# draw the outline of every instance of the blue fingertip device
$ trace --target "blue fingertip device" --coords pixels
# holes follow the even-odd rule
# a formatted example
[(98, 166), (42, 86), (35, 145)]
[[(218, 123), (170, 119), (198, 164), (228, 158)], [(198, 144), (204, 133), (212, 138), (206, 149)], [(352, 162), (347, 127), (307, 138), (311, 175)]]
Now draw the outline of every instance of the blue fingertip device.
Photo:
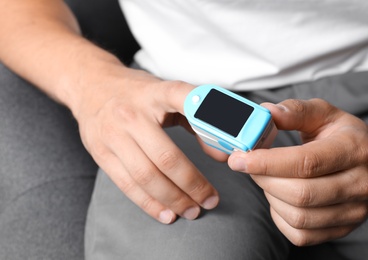
[(215, 85), (208, 84), (199, 86), (191, 91), (186, 98), (184, 105), (184, 112), (187, 119), (193, 129), (197, 134), (206, 144), (216, 148), (228, 154), (238, 150), (247, 152), (248, 151), (260, 148), (269, 148), (272, 144), (277, 134), (277, 128), (276, 128), (269, 110), (247, 99), (228, 90)]

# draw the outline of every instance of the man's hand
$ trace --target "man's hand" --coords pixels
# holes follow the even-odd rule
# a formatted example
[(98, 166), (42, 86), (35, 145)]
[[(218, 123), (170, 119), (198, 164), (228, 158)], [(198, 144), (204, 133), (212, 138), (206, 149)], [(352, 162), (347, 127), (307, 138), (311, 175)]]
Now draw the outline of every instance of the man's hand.
[(79, 123), (82, 139), (87, 149), (99, 165), (128, 197), (151, 216), (163, 223), (172, 223), (178, 215), (190, 219), (194, 219), (200, 214), (200, 207), (211, 209), (217, 205), (219, 199), (216, 191), (182, 152), (165, 133), (161, 127), (179, 125), (189, 128), (186, 118), (181, 115), (185, 97), (194, 87), (184, 82), (162, 81), (143, 71), (134, 70), (125, 68), (120, 80), (106, 83), (102, 88), (96, 88), (86, 94), (77, 110), (73, 111)]
[(303, 145), (291, 147), (255, 150), (249, 153), (235, 152), (229, 158), (228, 163), (233, 170), (239, 171), (250, 174), (256, 183), (263, 189), (270, 204), (273, 220), (283, 234), (293, 243), (300, 246), (315, 244), (345, 236), (367, 219), (368, 213), (368, 132), (367, 125), (359, 119), (334, 107), (323, 100), (314, 99), (309, 101), (293, 100), (287, 100), (277, 105), (269, 104), (264, 104), (271, 112), (278, 128), (284, 130), (298, 130), (301, 134)]

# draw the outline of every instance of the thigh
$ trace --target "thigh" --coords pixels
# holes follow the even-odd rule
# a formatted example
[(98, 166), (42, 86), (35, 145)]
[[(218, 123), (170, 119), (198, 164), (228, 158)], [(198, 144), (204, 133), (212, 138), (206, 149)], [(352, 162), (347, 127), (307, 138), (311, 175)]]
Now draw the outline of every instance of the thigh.
[(94, 183), (96, 166), (84, 149), (78, 136), (77, 126), (68, 110), (52, 101), (34, 87), (17, 76), (0, 64), (0, 259), (83, 259), (83, 238), (85, 218)]
[(103, 172), (99, 172), (94, 193), (90, 207), (88, 217), (86, 235), (86, 259), (171, 259), (175, 260), (184, 259), (286, 259), (289, 249), (289, 244), (273, 224), (269, 212), (269, 206), (262, 192), (247, 175), (230, 171), (226, 164), (216, 162), (203, 154), (194, 137), (181, 128), (177, 127), (168, 130), (169, 134), (179, 146), (217, 189), (220, 195), (220, 204), (216, 209), (209, 211), (203, 211), (199, 219), (192, 221), (179, 218), (176, 222), (170, 225), (162, 225), (148, 216), (125, 197)]

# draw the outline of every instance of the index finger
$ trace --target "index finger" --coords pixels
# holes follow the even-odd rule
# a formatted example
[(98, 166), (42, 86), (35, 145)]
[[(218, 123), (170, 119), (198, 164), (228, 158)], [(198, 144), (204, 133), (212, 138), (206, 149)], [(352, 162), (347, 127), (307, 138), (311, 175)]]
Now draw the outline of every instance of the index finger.
[(186, 98), (190, 91), (196, 87), (186, 82), (180, 81), (165, 81), (160, 83), (162, 88), (162, 92), (158, 95), (155, 96), (157, 102), (162, 106), (164, 106), (166, 112), (174, 113), (178, 112), (184, 115), (184, 103)]
[(318, 134), (322, 128), (321, 127), (335, 121), (338, 116), (341, 116), (341, 111), (324, 100), (315, 98), (315, 99), (306, 100), (290, 99), (284, 101), (276, 105), (269, 103), (261, 104), (271, 111), (273, 119), (278, 129), (283, 130), (297, 130), (304, 133), (314, 135)]

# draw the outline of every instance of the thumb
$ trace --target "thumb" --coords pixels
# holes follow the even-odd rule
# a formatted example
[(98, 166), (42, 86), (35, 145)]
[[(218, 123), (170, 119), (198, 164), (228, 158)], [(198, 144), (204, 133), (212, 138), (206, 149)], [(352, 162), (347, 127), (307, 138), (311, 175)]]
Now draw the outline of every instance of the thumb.
[(322, 126), (334, 121), (335, 120), (339, 110), (327, 102), (321, 99), (300, 100), (298, 99), (289, 99), (277, 104), (268, 103), (264, 103), (261, 105), (270, 110), (274, 121), (278, 129), (283, 130), (297, 130), (306, 133), (312, 133), (316, 131), (322, 127)]

